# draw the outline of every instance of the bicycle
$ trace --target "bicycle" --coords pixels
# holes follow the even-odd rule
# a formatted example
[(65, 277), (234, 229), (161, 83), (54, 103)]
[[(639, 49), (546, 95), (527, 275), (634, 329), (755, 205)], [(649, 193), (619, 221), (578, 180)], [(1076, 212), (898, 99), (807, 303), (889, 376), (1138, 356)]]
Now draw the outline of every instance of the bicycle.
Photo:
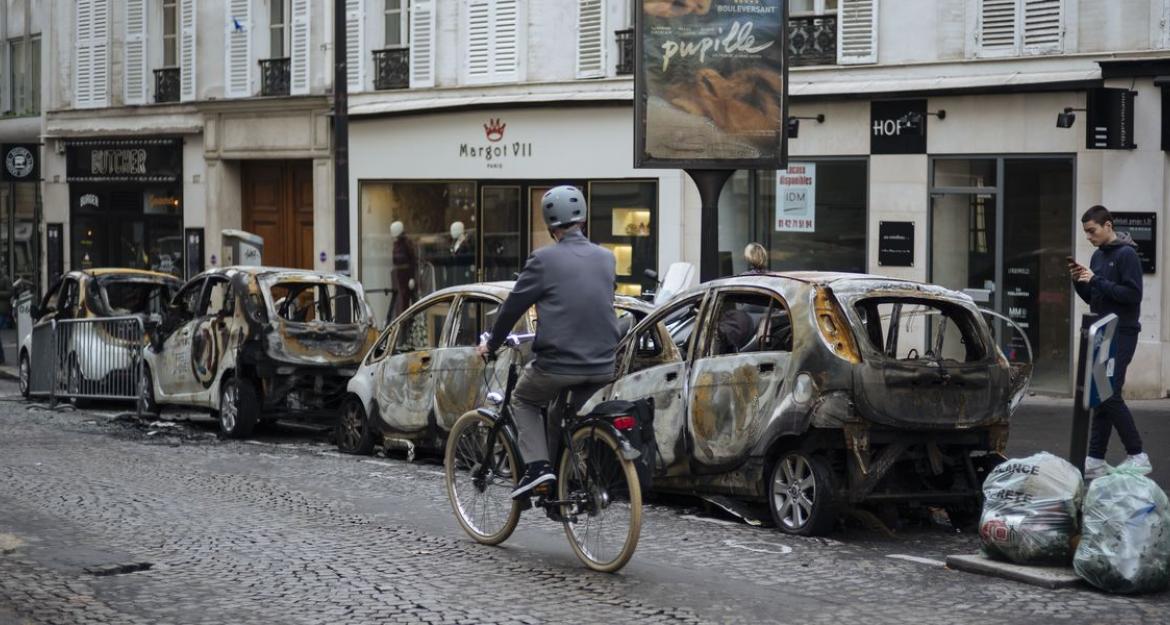
[[(499, 545), (515, 531), (521, 512), (534, 507), (542, 509), (550, 519), (562, 523), (573, 552), (590, 569), (603, 572), (617, 572), (631, 559), (640, 535), (642, 508), (641, 486), (634, 462), (641, 454), (626, 435), (638, 424), (625, 402), (607, 402), (583, 417), (577, 414), (578, 409), (600, 386), (573, 387), (563, 392), (548, 410), (550, 449), (550, 457), (559, 458), (555, 494), (547, 483), (536, 488), (532, 499), (512, 500), (510, 495), (525, 466), (519, 455), (515, 427), (509, 405), (519, 375), (520, 361), (519, 346), (532, 339), (532, 335), (511, 335), (504, 345), (510, 349), (504, 393), (487, 393), (492, 405), (467, 412), (458, 419), (450, 431), (444, 459), (444, 474), (448, 495), (459, 523), (471, 537), (482, 544)], [(613, 545), (607, 539), (609, 529), (615, 530)]]

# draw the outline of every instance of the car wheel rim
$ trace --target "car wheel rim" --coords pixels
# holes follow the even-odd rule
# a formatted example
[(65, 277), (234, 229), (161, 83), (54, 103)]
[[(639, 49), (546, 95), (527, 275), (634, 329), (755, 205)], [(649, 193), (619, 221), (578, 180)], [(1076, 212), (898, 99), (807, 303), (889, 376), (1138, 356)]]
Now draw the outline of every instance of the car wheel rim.
[(348, 403), (343, 424), (343, 441), (347, 449), (355, 449), (361, 437), (361, 417), (359, 407), (356, 402), (351, 402)]
[(23, 356), (20, 360), (19, 371), (19, 382), (21, 393), (27, 393), (29, 388), (29, 377), (30, 375), (28, 358)]
[(223, 394), (223, 399), (220, 412), (221, 426), (225, 432), (231, 432), (235, 429), (237, 406), (237, 391), (234, 385), (228, 385)]
[(144, 371), (144, 372), (140, 379), (140, 399), (141, 405), (144, 410), (149, 410), (151, 407), (152, 394), (150, 374)]
[(780, 467), (775, 471), (772, 488), (773, 504), (778, 513), (778, 519), (787, 529), (798, 530), (807, 525), (811, 517), (816, 501), (816, 484), (811, 465), (802, 455), (791, 455), (782, 459)]

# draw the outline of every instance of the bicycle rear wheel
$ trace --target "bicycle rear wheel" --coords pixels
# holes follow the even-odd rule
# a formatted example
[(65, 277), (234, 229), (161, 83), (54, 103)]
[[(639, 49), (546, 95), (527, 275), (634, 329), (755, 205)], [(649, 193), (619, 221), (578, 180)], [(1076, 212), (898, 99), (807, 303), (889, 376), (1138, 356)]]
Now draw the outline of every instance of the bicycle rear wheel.
[(492, 438), (493, 420), (471, 410), (458, 419), (449, 434), (445, 453), (444, 470), (446, 487), (455, 515), (463, 529), (478, 542), (494, 546), (507, 539), (515, 529), (521, 512), (519, 503), (510, 498), (518, 478), (516, 454), (505, 437), (498, 434)]
[[(563, 451), (559, 462), (558, 481), (558, 499), (572, 503), (563, 504), (561, 510), (566, 535), (576, 555), (590, 569), (603, 572), (614, 572), (622, 568), (634, 554), (640, 535), (642, 503), (640, 487), (633, 462), (622, 458), (616, 439), (607, 430), (585, 427), (573, 432), (572, 449)], [(576, 459), (576, 469), (571, 465)]]

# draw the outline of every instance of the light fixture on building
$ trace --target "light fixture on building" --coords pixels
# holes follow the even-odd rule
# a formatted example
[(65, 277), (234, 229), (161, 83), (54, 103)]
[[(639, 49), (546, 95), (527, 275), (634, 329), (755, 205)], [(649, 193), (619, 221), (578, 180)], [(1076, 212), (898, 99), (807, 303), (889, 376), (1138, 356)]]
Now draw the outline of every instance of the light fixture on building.
[(791, 116), (788, 118), (787, 125), (788, 138), (793, 139), (798, 138), (799, 132), (799, 120), (814, 120), (819, 124), (824, 123), (825, 119), (825, 114), (818, 114), (815, 116)]
[(946, 119), (947, 113), (945, 109), (940, 109), (936, 112), (931, 112), (929, 111), (925, 114), (929, 116), (934, 116), (941, 121)]
[(1065, 107), (1062, 113), (1058, 113), (1056, 124), (1057, 128), (1071, 128), (1074, 124), (1076, 120), (1076, 116), (1074, 111), (1085, 111), (1086, 109), (1081, 108)]

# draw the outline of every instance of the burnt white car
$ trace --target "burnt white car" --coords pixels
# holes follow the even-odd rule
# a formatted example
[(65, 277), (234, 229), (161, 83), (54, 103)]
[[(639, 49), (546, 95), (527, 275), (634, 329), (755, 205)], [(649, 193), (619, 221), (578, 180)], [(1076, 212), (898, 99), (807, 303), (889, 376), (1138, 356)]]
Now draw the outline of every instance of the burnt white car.
[(675, 296), (637, 325), (620, 346), (616, 381), (590, 401), (651, 399), (654, 408), (653, 489), (766, 501), (780, 530), (806, 536), (830, 531), (843, 506), (899, 501), (938, 502), (957, 508), (977, 505), (982, 474), (997, 462), (1006, 444), (1011, 413), (1024, 392), (1031, 371), (1024, 365), (1014, 365), (1005, 358), (980, 310), (967, 295), (936, 286), (869, 275), (808, 272), (743, 276), (710, 282)]
[[(348, 385), (347, 397), (338, 426), (337, 441), (340, 452), (367, 454), (379, 443), (441, 450), (451, 427), (460, 416), (482, 404), (487, 392), (501, 389), (504, 377), (495, 375), (516, 354), (504, 349), (500, 360), (487, 364), (474, 352), (481, 333), (491, 330), (499, 309), (513, 287), (513, 281), (462, 285), (444, 289), (421, 299), (388, 325)], [(615, 310), (621, 331), (627, 332), (654, 307), (650, 304), (631, 297), (615, 297)], [(518, 334), (536, 330), (535, 309), (519, 321), (515, 330)]]

